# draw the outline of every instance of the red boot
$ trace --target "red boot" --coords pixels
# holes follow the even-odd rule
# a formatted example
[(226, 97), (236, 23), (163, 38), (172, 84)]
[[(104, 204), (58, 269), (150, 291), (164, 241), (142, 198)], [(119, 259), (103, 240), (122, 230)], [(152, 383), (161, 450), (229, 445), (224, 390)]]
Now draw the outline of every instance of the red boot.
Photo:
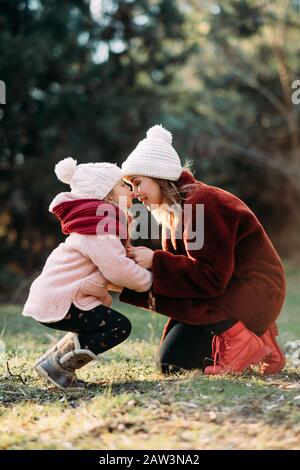
[(249, 330), (240, 322), (238, 322), (232, 327), (219, 335), (215, 335), (213, 339), (212, 348), (213, 349), (212, 356), (214, 360), (214, 366), (207, 366), (204, 371), (204, 374), (209, 375), (215, 375), (233, 372), (234, 373), (241, 373), (251, 365), (259, 362), (263, 360), (265, 356), (270, 355), (272, 349), (268, 346), (264, 344), (262, 340)]
[(274, 322), (261, 338), (265, 346), (269, 347), (271, 350), (271, 354), (266, 357), (260, 369), (262, 375), (279, 373), (282, 370), (286, 363), (284, 354), (277, 342), (275, 337), (279, 334), (277, 326)]

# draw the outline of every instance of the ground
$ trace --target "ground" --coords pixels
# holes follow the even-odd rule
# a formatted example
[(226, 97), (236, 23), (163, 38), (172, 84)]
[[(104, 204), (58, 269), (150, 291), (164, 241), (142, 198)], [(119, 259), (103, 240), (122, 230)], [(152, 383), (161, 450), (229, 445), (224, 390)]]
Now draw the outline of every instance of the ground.
[[(0, 418), (0, 449), (246, 449), (300, 449), (300, 392), (299, 367), (290, 359), (282, 374), (265, 378), (259, 376), (257, 372), (239, 377), (208, 377), (195, 373), (165, 377), (156, 370), (154, 360), (163, 326), (167, 318), (116, 302), (115, 307), (129, 316), (133, 324), (133, 333), (126, 342), (100, 356), (100, 361), (91, 364), (80, 371), (80, 377), (90, 382), (85, 392), (59, 392), (40, 379), (32, 369), (33, 362), (60, 334), (41, 326), (37, 323), (20, 315), (21, 306), (5, 305), (0, 307)], [(280, 320), (280, 343), (284, 346), (288, 341), (300, 339), (300, 324), (298, 317), (300, 302), (300, 270), (287, 265), (288, 283), (288, 295)]]

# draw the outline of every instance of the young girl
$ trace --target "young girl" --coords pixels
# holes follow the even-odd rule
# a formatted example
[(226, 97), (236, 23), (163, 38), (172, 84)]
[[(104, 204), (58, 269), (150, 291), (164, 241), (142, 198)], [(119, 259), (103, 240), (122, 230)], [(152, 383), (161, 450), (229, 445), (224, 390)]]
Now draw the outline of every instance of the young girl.
[[(122, 165), (123, 176), (133, 185), (134, 195), (152, 210), (158, 206), (163, 214), (174, 215), (163, 228), (163, 250), (153, 251), (146, 247), (128, 248), (128, 255), (144, 268), (153, 270), (153, 287), (148, 295), (135, 293), (125, 289), (121, 295), (120, 300), (154, 310), (170, 317), (163, 334), (157, 360), (159, 368), (164, 372), (181, 369), (203, 368), (206, 374), (221, 374), (229, 372), (242, 372), (252, 364), (260, 363), (261, 374), (279, 373), (285, 363), (284, 355), (276, 341), (277, 330), (275, 320), (279, 314), (285, 297), (285, 278), (283, 266), (264, 229), (250, 208), (233, 194), (196, 180), (190, 172), (183, 169), (178, 155), (172, 144), (172, 135), (165, 129), (157, 125), (147, 131), (147, 135), (137, 146)], [(203, 243), (196, 247), (190, 239), (196, 227), (199, 237), (203, 233)], [(204, 206), (204, 218), (197, 216), (199, 205)], [(210, 364), (204, 361), (207, 357), (212, 359)], [(186, 215), (185, 208), (191, 209)]]
[(127, 231), (126, 211), (132, 204), (132, 192), (129, 186), (121, 180), (121, 171), (116, 165), (108, 163), (95, 163), (79, 164), (70, 157), (59, 162), (55, 168), (56, 175), (63, 182), (70, 185), (71, 191), (58, 194), (51, 203), (49, 210), (57, 217), (61, 224), (62, 232), (69, 236), (49, 256), (41, 274), (31, 285), (29, 296), (23, 310), (23, 315), (32, 317), (48, 327), (69, 332), (53, 347), (46, 352), (36, 363), (36, 369), (38, 373), (59, 388), (80, 387), (80, 383), (76, 378), (75, 371), (91, 361), (97, 359), (97, 355), (123, 342), (131, 333), (131, 322), (124, 316), (110, 307), (112, 299), (108, 292), (108, 286), (114, 290), (120, 290), (124, 287), (141, 292), (146, 291), (152, 286), (152, 274), (137, 264), (126, 256), (125, 243)]

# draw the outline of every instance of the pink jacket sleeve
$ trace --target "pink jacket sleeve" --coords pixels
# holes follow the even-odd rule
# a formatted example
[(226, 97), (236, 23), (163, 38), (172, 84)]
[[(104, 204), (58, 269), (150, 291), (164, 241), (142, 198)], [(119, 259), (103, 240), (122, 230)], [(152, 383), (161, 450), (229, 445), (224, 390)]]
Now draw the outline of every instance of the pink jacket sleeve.
[(132, 260), (126, 256), (126, 251), (119, 238), (100, 238), (96, 235), (89, 235), (89, 238), (85, 237), (83, 249), (84, 254), (90, 258), (92, 262), (96, 265), (108, 282), (121, 287), (125, 287), (140, 292), (148, 291), (152, 284), (152, 272), (140, 267)]

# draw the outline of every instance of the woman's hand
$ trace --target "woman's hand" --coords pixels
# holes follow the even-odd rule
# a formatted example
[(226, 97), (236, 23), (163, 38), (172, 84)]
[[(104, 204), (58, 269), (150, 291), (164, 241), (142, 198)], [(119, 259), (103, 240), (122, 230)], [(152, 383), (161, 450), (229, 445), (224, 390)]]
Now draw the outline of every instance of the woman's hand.
[(154, 251), (146, 247), (135, 247), (129, 246), (126, 251), (127, 252), (127, 256), (135, 261), (139, 266), (144, 268), (147, 269), (151, 269), (153, 260)]

